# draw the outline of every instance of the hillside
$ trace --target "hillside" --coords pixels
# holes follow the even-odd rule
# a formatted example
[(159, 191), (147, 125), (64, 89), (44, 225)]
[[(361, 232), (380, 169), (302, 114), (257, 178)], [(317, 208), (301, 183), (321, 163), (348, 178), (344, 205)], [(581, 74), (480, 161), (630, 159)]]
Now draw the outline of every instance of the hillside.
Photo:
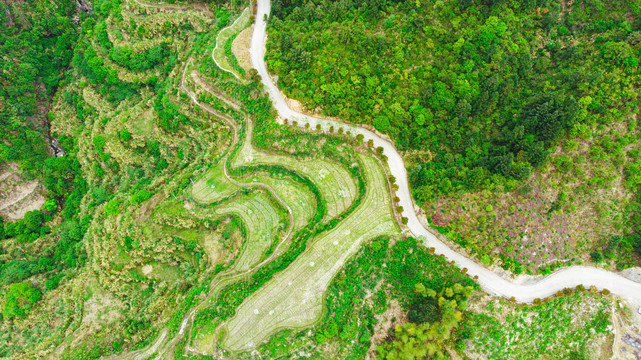
[(308, 110), (360, 124), (367, 124), (390, 136), (405, 156), (414, 200), (423, 207), (430, 223), (486, 264), (496, 264), (514, 272), (546, 273), (562, 265), (603, 262), (620, 269), (638, 264), (641, 246), (638, 230), (638, 163), (639, 59), (641, 47), (641, 25), (638, 2), (616, 1), (438, 1), (379, 2), (374, 5), (360, 1), (296, 1), (274, 0), (267, 56), (268, 68), (279, 76), (279, 84), (287, 95), (302, 102)]
[[(555, 22), (557, 50), (585, 45), (586, 63), (577, 60), (571, 65), (586, 71), (598, 60), (605, 67), (600, 76), (621, 87), (621, 96), (606, 97), (604, 83), (568, 85), (549, 63), (531, 54), (531, 71), (519, 90), (505, 87), (516, 82), (504, 49), (534, 51), (532, 32), (542, 39), (552, 34), (538, 32), (549, 13), (581, 15), (549, 4), (523, 9), (501, 3), (489, 6), (384, 2), (378, 6), (349, 2), (273, 2), (273, 16), (263, 15), (270, 2), (100, 0), (73, 2), (35, 0), (0, 3), (0, 112), (0, 359), (256, 359), (289, 358), (348, 359), (541, 358), (599, 359), (626, 350), (632, 357), (640, 320), (635, 314), (641, 285), (610, 271), (590, 269), (603, 276), (587, 279), (557, 272), (549, 288), (539, 277), (526, 280), (541, 286), (527, 288), (510, 274), (487, 268), (492, 261), (516, 272), (551, 271), (542, 262), (582, 263), (600, 256), (605, 269), (637, 265), (634, 210), (636, 142), (636, 64), (630, 63), (638, 50), (630, 41), (638, 25), (614, 21), (594, 30), (588, 25), (562, 30)], [(424, 205), (434, 229), (460, 244), (475, 252), (465, 266), (415, 231), (401, 196), (411, 202), (406, 179), (392, 163), (395, 154), (408, 167), (413, 198)], [(499, 221), (516, 220), (534, 244), (545, 242), (532, 234), (551, 230), (577, 234), (598, 218), (602, 226), (564, 246), (541, 261), (540, 248), (517, 248), (515, 230)], [(572, 177), (578, 166), (563, 173), (558, 159), (581, 157), (615, 138), (624, 142), (621, 162), (604, 169), (592, 159), (583, 162), (586, 180)], [(333, 116), (332, 120), (300, 116), (274, 95), (275, 87), (255, 49), (264, 49), (265, 20), (269, 22), (266, 60), (286, 94), (300, 100), (307, 109)], [(590, 52), (602, 42), (588, 38), (591, 31), (606, 35), (616, 31), (629, 48), (624, 63), (608, 62)], [(486, 56), (462, 43), (457, 54), (444, 39), (490, 25), (497, 27), (485, 39), (498, 55)], [(471, 90), (467, 101), (456, 97), (452, 85), (494, 76), (499, 95)], [(391, 137), (403, 158), (359, 127), (341, 121), (370, 124)], [(476, 161), (453, 145), (456, 136), (478, 144)], [(509, 166), (502, 173), (486, 158), (500, 147)], [(473, 109), (454, 126), (449, 115), (463, 100)], [(602, 17), (630, 16), (635, 9), (604, 7)], [(607, 183), (591, 184), (595, 170), (618, 176)], [(348, 105), (349, 99), (381, 101), (372, 108)], [(309, 85), (354, 94), (330, 97), (331, 90), (307, 92)], [(439, 105), (429, 99), (440, 90), (452, 96)], [(467, 187), (467, 172), (481, 174), (477, 186)], [(541, 112), (543, 130), (528, 127)], [(591, 134), (581, 142), (573, 131), (578, 127)], [(508, 284), (508, 290), (492, 291), (491, 284)], [(540, 149), (540, 164), (526, 157)], [(556, 59), (551, 48), (538, 57)], [(560, 128), (550, 125), (550, 118), (565, 122)], [(521, 132), (522, 143), (505, 136)], [(359, 42), (369, 42), (374, 48), (364, 51)], [(579, 18), (591, 24), (597, 18)]]

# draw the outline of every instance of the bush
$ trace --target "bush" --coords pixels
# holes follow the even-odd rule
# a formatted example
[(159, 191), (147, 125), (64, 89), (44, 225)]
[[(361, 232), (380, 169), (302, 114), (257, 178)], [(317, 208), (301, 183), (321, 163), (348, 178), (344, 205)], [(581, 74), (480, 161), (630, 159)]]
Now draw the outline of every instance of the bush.
[(109, 201), (105, 207), (105, 214), (109, 216), (112, 215), (116, 215), (120, 213), (120, 208), (121, 200), (119, 199), (111, 199), (113, 200)]
[(28, 313), (33, 306), (41, 297), (41, 292), (35, 288), (28, 282), (23, 282), (21, 283), (15, 283), (10, 285), (5, 297), (5, 302), (3, 308), (3, 315), (5, 318), (20, 317)]
[(120, 139), (124, 141), (128, 141), (131, 140), (132, 136), (130, 132), (129, 131), (125, 129), (126, 130), (122, 130), (119, 132), (120, 138)]
[(600, 251), (595, 251), (590, 254), (590, 257), (593, 262), (598, 264), (599, 263), (603, 262), (604, 258), (602, 252)]
[(542, 304), (542, 300), (540, 298), (536, 298), (533, 300), (533, 304), (536, 305), (540, 305)]
[(141, 203), (148, 200), (150, 197), (151, 199), (152, 194), (150, 191), (146, 190), (142, 190), (130, 197), (130, 202), (132, 205)]
[(31, 231), (29, 232), (34, 232), (38, 230), (43, 220), (43, 215), (40, 211), (36, 210), (35, 210), (25, 213), (24, 218), (24, 222), (26, 226), (27, 230)]

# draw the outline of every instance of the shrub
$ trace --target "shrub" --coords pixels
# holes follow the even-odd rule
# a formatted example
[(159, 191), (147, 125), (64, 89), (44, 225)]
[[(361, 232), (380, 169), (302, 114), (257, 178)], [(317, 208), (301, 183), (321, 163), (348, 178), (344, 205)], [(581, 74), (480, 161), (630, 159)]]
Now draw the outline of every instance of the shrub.
[(105, 214), (109, 216), (112, 215), (116, 215), (120, 213), (120, 208), (121, 200), (119, 199), (112, 199), (112, 200), (108, 202), (105, 206)]
[(410, 308), (408, 314), (408, 320), (414, 323), (426, 323), (424, 322), (433, 323), (439, 321), (441, 318), (441, 313), (440, 313), (436, 299), (428, 297), (420, 297), (410, 304)]
[(5, 297), (5, 302), (3, 308), (3, 315), (5, 318), (18, 317), (25, 315), (41, 297), (41, 292), (35, 288), (28, 282), (24, 282), (20, 283), (15, 283), (10, 285)]
[(104, 152), (104, 148), (106, 141), (106, 140), (102, 135), (98, 135), (92, 138), (95, 150), (99, 153), (103, 153)]
[(148, 200), (152, 195), (151, 191), (146, 190), (142, 190), (130, 197), (130, 203), (132, 204), (136, 204), (141, 203)]
[(541, 299), (540, 298), (536, 298), (533, 300), (533, 304), (536, 305), (541, 305), (542, 303)]
[(124, 141), (128, 141), (131, 140), (132, 136), (130, 132), (128, 130), (124, 129), (119, 132), (120, 138), (120, 139)]
[(590, 254), (590, 257), (593, 262), (598, 264), (599, 263), (603, 262), (604, 258), (602, 252), (600, 251), (595, 251)]

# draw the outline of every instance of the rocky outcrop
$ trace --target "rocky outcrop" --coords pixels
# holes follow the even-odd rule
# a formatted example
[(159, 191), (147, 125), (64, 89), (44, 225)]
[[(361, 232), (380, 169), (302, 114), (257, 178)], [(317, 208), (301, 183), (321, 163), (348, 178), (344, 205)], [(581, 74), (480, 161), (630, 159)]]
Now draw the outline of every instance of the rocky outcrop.
[(82, 11), (88, 13), (86, 14), (91, 14), (92, 9), (91, 6), (91, 2), (88, 0), (76, 0), (78, 5), (79, 11)]

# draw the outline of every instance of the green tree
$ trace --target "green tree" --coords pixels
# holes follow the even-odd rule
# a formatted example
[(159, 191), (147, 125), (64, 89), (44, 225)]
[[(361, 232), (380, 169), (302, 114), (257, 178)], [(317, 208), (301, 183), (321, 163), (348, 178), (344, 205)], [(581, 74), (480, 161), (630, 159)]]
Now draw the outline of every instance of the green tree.
[(3, 315), (5, 318), (20, 317), (28, 313), (29, 311), (41, 297), (41, 292), (35, 288), (28, 282), (23, 282), (21, 283), (15, 283), (10, 285), (5, 295), (5, 300), (3, 308)]
[(600, 251), (595, 251), (590, 254), (591, 260), (596, 263), (600, 263), (603, 262), (604, 258), (603, 253)]

